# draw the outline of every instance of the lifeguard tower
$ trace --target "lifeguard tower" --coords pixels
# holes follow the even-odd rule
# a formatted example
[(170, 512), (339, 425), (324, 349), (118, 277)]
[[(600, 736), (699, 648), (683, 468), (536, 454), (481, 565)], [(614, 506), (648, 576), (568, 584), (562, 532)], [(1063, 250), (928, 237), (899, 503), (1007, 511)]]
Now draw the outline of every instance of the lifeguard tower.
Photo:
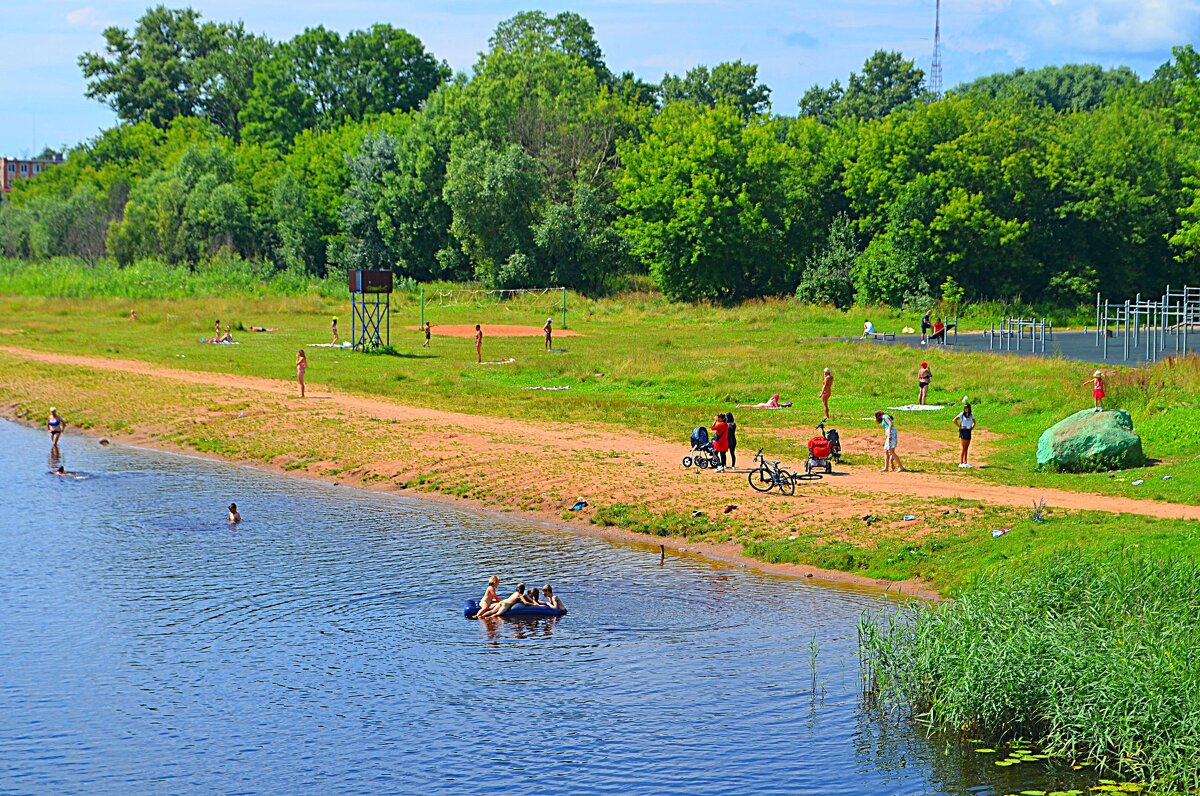
[(348, 279), (352, 306), (350, 339), (355, 350), (374, 350), (386, 345), (390, 347), (390, 296), (393, 291), (393, 272), (389, 270), (356, 270), (348, 270)]

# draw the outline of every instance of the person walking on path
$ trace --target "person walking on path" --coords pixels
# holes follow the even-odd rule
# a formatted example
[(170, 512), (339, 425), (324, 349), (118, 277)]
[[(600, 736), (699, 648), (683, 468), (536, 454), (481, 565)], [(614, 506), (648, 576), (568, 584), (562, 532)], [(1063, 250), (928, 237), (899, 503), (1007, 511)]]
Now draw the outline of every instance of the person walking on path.
[(931, 319), (932, 310), (927, 310), (921, 318), (921, 344), (925, 345), (927, 342), (928, 331), (932, 328)]
[(972, 431), (976, 421), (973, 415), (971, 404), (964, 400), (963, 411), (954, 418), (954, 422), (958, 426), (961, 451), (959, 469), (965, 469), (973, 467), (967, 460), (969, 447), (971, 443)]
[(830, 367), (826, 367), (824, 370), (823, 380), (820, 395), (824, 410), (824, 420), (830, 420), (829, 401), (831, 396), (833, 383), (833, 378)]
[(480, 324), (475, 324), (475, 345), (477, 353), (477, 363), (481, 363), (481, 350), (483, 335)]
[(305, 397), (305, 373), (307, 366), (307, 360), (304, 350), (300, 349), (297, 354), (295, 363), (300, 392), (300, 397)]
[(889, 472), (894, 464), (896, 471), (905, 470), (898, 456), (897, 450), (898, 444), (898, 435), (893, 417), (881, 411), (875, 411), (875, 420), (883, 426), (885, 432), (884, 443), (884, 466), (880, 472)]
[(340, 340), (338, 330), (338, 320), (336, 316), (332, 317), (331, 329), (332, 337), (331, 341), (332, 345), (336, 346), (340, 344)]
[(64, 429), (65, 424), (61, 417), (59, 416), (55, 407), (51, 407), (49, 417), (47, 423), (47, 429), (50, 435), (52, 444), (52, 451), (58, 451), (58, 442)]
[(712, 439), (713, 449), (717, 455), (720, 463), (715, 472), (724, 472), (727, 464), (727, 455), (729, 447), (728, 428), (724, 414), (718, 414), (715, 418), (713, 427), (710, 429), (713, 433)]
[(928, 363), (922, 360), (917, 374), (918, 378), (919, 393), (918, 402), (919, 405), (926, 405), (927, 392), (932, 379), (932, 373)]
[(545, 345), (545, 349), (548, 351), (552, 349), (552, 317), (548, 317), (543, 327)]
[(1105, 397), (1105, 386), (1102, 371), (1096, 370), (1090, 380), (1086, 380), (1082, 383), (1085, 385), (1091, 382), (1092, 386), (1092, 395), (1094, 402), (1094, 412), (1099, 412), (1103, 411), (1103, 401)]
[(736, 459), (737, 437), (736, 438), (737, 425), (732, 412), (725, 414), (727, 429), (727, 435), (729, 454), (729, 467), (736, 470)]
[(425, 339), (423, 347), (427, 348), (430, 346), (431, 332), (431, 326), (429, 322), (426, 322), (424, 329), (424, 333)]

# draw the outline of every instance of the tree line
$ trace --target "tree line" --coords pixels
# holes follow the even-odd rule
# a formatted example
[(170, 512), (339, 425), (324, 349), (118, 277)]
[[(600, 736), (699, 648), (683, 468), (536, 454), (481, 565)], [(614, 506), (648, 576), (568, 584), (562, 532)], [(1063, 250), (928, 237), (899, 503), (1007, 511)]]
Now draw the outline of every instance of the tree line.
[(89, 96), (112, 107), (120, 124), (71, 149), (65, 164), (18, 185), (0, 211), (0, 250), (9, 257), (192, 263), (233, 255), (316, 276), (346, 268), (387, 268), (414, 280), (478, 280), (497, 287), (562, 285), (593, 294), (614, 288), (629, 274), (648, 274), (670, 299), (725, 301), (782, 293), (844, 307), (856, 302), (903, 304), (944, 296), (1080, 303), (1099, 290), (1115, 296), (1160, 290), (1163, 283), (1195, 280), (1200, 237), (1200, 56), (1185, 45), (1147, 81), (1127, 70), (1072, 65), (988, 76), (933, 97), (915, 63), (894, 52), (877, 51), (846, 82), (812, 86), (791, 116), (774, 112), (756, 66), (738, 61), (691, 69), (652, 84), (609, 68), (589, 22), (574, 13), (523, 12), (499, 25), (469, 74), (454, 74), (409, 32), (382, 23), (343, 35), (317, 26), (285, 42), (272, 42), (235, 24), (206, 22), (193, 9), (149, 9), (132, 30), (108, 28), (105, 51), (79, 57)]

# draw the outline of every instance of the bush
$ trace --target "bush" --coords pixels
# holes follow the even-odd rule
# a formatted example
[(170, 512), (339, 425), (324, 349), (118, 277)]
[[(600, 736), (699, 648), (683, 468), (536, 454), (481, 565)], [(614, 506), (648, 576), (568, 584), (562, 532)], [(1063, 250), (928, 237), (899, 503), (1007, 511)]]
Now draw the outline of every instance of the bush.
[(854, 285), (851, 275), (851, 271), (859, 256), (853, 224), (845, 213), (837, 215), (830, 226), (826, 244), (819, 254), (809, 259), (795, 294), (799, 300), (815, 304), (829, 304), (844, 310), (852, 305), (854, 298)]

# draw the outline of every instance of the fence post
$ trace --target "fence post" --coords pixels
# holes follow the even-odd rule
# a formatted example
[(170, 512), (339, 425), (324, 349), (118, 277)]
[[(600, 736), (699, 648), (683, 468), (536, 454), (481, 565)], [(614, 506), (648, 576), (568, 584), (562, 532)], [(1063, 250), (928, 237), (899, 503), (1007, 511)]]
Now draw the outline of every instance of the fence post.
[(1128, 362), (1129, 346), (1129, 312), (1130, 302), (1126, 300), (1124, 308), (1124, 323), (1125, 327), (1123, 337), (1124, 350), (1123, 353), (1123, 360)]
[[(1101, 296), (1100, 292), (1097, 292), (1096, 297), (1096, 345), (1100, 346), (1100, 306)], [(1106, 310), (1105, 314), (1107, 314), (1107, 306)]]

